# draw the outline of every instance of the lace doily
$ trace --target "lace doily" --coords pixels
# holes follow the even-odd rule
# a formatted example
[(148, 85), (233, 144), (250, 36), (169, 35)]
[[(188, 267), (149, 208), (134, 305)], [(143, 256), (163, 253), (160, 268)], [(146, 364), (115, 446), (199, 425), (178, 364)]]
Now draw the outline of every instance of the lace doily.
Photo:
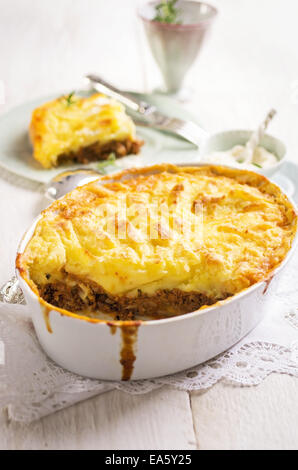
[[(0, 407), (8, 407), (10, 419), (29, 422), (90, 397), (115, 388), (131, 394), (142, 394), (165, 385), (188, 391), (193, 390), (207, 389), (220, 380), (237, 385), (247, 386), (259, 384), (265, 377), (274, 372), (298, 376), (298, 293), (297, 289), (298, 279), (298, 253), (297, 251), (283, 272), (276, 290), (271, 296), (271, 301), (268, 305), (268, 313), (263, 322), (229, 351), (206, 363), (174, 375), (156, 379), (127, 382), (107, 382), (83, 378), (64, 370), (51, 361), (41, 350), (30, 319), (26, 313), (26, 305), (6, 304), (7, 294), (1, 296), (4, 303), (0, 303)], [(10, 301), (21, 303), (22, 299), (14, 291)]]

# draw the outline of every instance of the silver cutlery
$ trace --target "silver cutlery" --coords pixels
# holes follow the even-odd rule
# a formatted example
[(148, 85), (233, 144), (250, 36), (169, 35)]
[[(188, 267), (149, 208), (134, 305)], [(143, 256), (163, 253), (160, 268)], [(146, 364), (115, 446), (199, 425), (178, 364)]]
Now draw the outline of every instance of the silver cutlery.
[(155, 128), (164, 131), (170, 132), (184, 138), (199, 147), (201, 146), (208, 136), (207, 132), (194, 122), (171, 117), (164, 114), (157, 110), (157, 108), (142, 100), (139, 100), (131, 94), (122, 91), (107, 82), (97, 75), (90, 74), (86, 76), (86, 78), (95, 90), (111, 96), (124, 104), (128, 108), (134, 111), (133, 120), (139, 125)]
[(51, 200), (56, 200), (63, 196), (77, 187), (95, 180), (99, 178), (103, 174), (93, 169), (89, 169), (79, 168), (74, 170), (67, 170), (58, 174), (47, 183), (45, 187), (45, 197)]

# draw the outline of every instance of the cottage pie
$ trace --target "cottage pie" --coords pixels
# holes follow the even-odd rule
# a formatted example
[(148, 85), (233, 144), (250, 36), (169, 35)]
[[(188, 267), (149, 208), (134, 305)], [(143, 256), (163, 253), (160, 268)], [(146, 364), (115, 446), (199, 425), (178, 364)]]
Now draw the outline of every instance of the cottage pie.
[(38, 294), (48, 303), (70, 311), (93, 316), (109, 312), (115, 319), (161, 318), (188, 313), (234, 295), (260, 281), (270, 277), (270, 273), (282, 262), (290, 248), (296, 231), (297, 216), (292, 205), (279, 188), (264, 177), (252, 172), (215, 166), (189, 167), (178, 167), (171, 165), (160, 165), (138, 170), (128, 170), (113, 176), (107, 176), (76, 189), (51, 205), (44, 211), (24, 252), (18, 256), (17, 265), (22, 275)]
[(126, 114), (124, 106), (116, 101), (101, 94), (97, 93), (89, 97), (80, 97), (72, 93), (69, 95), (60, 97), (39, 107), (33, 111), (29, 132), (34, 151), (32, 156), (39, 161), (44, 168), (50, 168), (66, 162), (86, 163), (93, 161), (107, 159), (112, 152), (118, 157), (138, 153), (143, 142), (137, 139), (135, 125), (131, 118)]

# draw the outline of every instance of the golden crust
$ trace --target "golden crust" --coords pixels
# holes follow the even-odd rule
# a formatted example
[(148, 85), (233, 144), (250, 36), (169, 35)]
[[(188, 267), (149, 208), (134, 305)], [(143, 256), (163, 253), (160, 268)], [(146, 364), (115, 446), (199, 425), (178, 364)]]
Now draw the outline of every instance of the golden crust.
[[(88, 282), (95, 283), (108, 294), (135, 298), (140, 290), (149, 297), (162, 290), (178, 290), (184, 292), (197, 292), (215, 300), (234, 294), (267, 277), (282, 262), (290, 248), (296, 231), (297, 217), (293, 206), (279, 188), (264, 177), (255, 173), (214, 166), (180, 168), (172, 165), (161, 165), (142, 169), (128, 170), (112, 176), (107, 176), (77, 189), (54, 203), (44, 211), (33, 236), (17, 263), (24, 277), (29, 277), (37, 286), (44, 286), (50, 282), (65, 282), (70, 286), (81, 282), (82, 292)], [(163, 213), (155, 211), (156, 204), (166, 203), (168, 209), (166, 221)], [(111, 215), (116, 222), (116, 234), (107, 228)], [(125, 196), (126, 214), (120, 216), (119, 205)], [(181, 231), (181, 224), (177, 223), (183, 215), (187, 230)], [(152, 223), (144, 224), (146, 213)], [(119, 230), (124, 230), (124, 236), (119, 236)], [(153, 229), (153, 234), (148, 232), (148, 226)], [(107, 208), (113, 212), (105, 212)]]
[[(106, 159), (106, 149), (112, 148), (118, 157), (130, 153), (138, 153), (134, 150), (140, 147), (141, 141), (137, 140), (135, 126), (131, 118), (126, 114), (125, 109), (121, 104), (97, 92), (89, 97), (72, 96), (69, 103), (66, 97), (60, 97), (37, 108), (33, 111), (28, 133), (33, 146), (33, 156), (45, 168), (56, 166), (62, 161), (69, 159), (82, 161), (87, 160), (90, 155), (90, 149), (96, 148), (96, 156), (100, 159)], [(122, 143), (121, 151), (118, 156), (116, 142)], [(94, 160), (94, 151), (92, 156)]]

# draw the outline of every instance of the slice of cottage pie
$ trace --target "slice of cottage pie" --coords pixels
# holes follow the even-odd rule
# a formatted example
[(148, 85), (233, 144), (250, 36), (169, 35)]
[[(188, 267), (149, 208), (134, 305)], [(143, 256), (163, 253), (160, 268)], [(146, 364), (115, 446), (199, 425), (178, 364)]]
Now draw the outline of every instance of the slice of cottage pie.
[(68, 95), (60, 97), (37, 108), (33, 112), (29, 131), (32, 144), (34, 149), (33, 156), (45, 168), (55, 167), (66, 162), (86, 163), (94, 161), (107, 159), (112, 152), (117, 157), (122, 157), (129, 154), (137, 154), (143, 142), (137, 139), (135, 125), (131, 118), (126, 114), (124, 106), (118, 102), (102, 94), (96, 93), (89, 97), (81, 97), (72, 93)]

